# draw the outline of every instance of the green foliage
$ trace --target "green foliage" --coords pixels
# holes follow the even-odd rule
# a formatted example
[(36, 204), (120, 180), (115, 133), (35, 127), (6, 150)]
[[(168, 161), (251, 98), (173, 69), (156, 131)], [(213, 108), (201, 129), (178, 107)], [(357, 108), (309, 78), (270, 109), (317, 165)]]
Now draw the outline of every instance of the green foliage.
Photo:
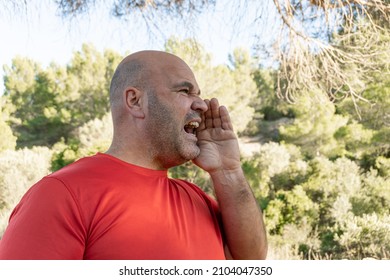
[(262, 172), (262, 177), (271, 177), (284, 171), (288, 166), (290, 162), (290, 155), (286, 147), (277, 143), (273, 142), (269, 142), (261, 146), (257, 157), (257, 166), (260, 172)]
[(382, 157), (384, 156), (379, 156), (378, 158), (377, 156), (375, 163), (375, 167), (378, 171), (381, 177), (388, 178), (390, 177), (390, 158)]
[(345, 253), (345, 257), (351, 259), (360, 259), (370, 257), (381, 259), (384, 258), (388, 258), (390, 254), (390, 214), (378, 216), (375, 212), (361, 217), (350, 215), (340, 224), (341, 231), (342, 233), (336, 238)]
[(250, 158), (244, 158), (242, 161), (242, 167), (248, 180), (254, 191), (256, 197), (259, 201), (262, 208), (266, 208), (270, 197), (273, 197), (275, 190), (271, 180), (272, 177), (287, 170), (290, 163), (290, 154), (285, 146), (274, 142), (270, 142), (260, 146), (259, 151)]
[(343, 147), (344, 152), (342, 154), (351, 158), (362, 159), (363, 155), (367, 150), (372, 143), (374, 132), (373, 130), (365, 128), (362, 124), (357, 122), (354, 119), (352, 122), (340, 128), (335, 132), (334, 137), (338, 141), (339, 145)]
[(7, 150), (0, 153), (0, 236), (2, 235), (8, 220), (9, 214), (19, 201), (28, 188), (50, 172), (50, 160), (52, 152), (46, 147), (35, 147), (31, 149), (25, 148), (17, 151)]
[[(144, 18), (151, 21), (152, 24), (158, 15), (165, 21), (167, 16), (183, 19), (183, 17), (199, 13), (208, 6), (212, 6), (215, 4), (215, 0), (158, 0), (160, 1), (150, 0), (146, 1), (142, 0), (119, 0), (114, 2), (110, 2), (108, 6), (106, 4), (105, 9), (109, 8), (113, 16), (120, 18), (125, 18), (130, 15), (133, 16), (140, 12), (141, 12)], [(91, 11), (91, 7), (98, 5), (100, 1), (92, 0), (87, 1), (71, 0), (57, 0), (56, 4), (60, 13), (64, 17), (68, 17), (72, 18), (78, 15), (84, 15), (85, 13), (89, 14)]]
[(52, 148), (54, 152), (51, 161), (51, 169), (52, 171), (56, 171), (69, 164), (74, 162), (75, 161), (79, 158), (79, 149), (77, 144), (76, 143), (72, 144), (65, 144), (64, 140), (62, 139), (61, 141), (56, 143)]
[[(352, 146), (351, 152), (356, 153), (362, 161), (362, 166), (367, 170), (374, 166), (377, 157), (390, 157), (390, 130), (389, 125), (390, 121), (389, 117), (390, 105), (390, 52), (388, 51), (390, 46), (390, 36), (387, 29), (381, 36), (380, 44), (376, 46), (376, 52), (377, 54), (375, 63), (379, 65), (376, 69), (364, 72), (364, 78), (360, 76), (365, 88), (361, 95), (367, 100), (354, 100), (348, 99), (344, 100), (337, 105), (337, 112), (350, 118), (353, 128), (347, 131), (346, 135), (350, 133), (355, 134), (347, 143), (347, 150)], [(353, 39), (358, 41), (353, 46), (361, 40), (370, 40), (370, 36), (355, 37)], [(354, 137), (357, 142), (354, 146), (352, 142)], [(369, 60), (366, 65), (370, 65)], [(355, 76), (351, 73), (351, 77)], [(359, 141), (363, 142), (360, 145)]]
[(46, 145), (51, 146), (62, 138), (68, 140), (72, 131), (91, 119), (100, 118), (109, 111), (109, 86), (111, 77), (121, 58), (116, 52), (106, 50), (103, 55), (90, 45), (83, 45), (82, 50), (75, 53), (70, 63), (65, 67), (59, 66), (53, 63), (43, 70), (36, 62), (26, 58), (16, 57), (12, 62), (12, 67), (5, 67), (5, 95), (6, 105), (11, 115), (11, 125), (18, 138), (18, 146)]
[[(210, 55), (194, 40), (179, 40), (172, 38), (166, 43), (166, 49), (184, 58), (195, 71), (204, 98), (216, 97), (230, 109), (236, 130), (241, 134), (255, 135), (250, 144), (259, 144), (254, 154), (247, 154), (242, 159), (242, 167), (260, 206), (263, 210), (270, 243), (270, 258), (295, 259), (358, 259), (366, 257), (386, 258), (390, 256), (389, 240), (390, 212), (390, 131), (388, 118), (390, 78), (382, 73), (370, 72), (365, 78), (360, 75), (357, 84), (365, 85), (363, 95), (370, 103), (358, 102), (361, 118), (357, 115), (354, 103), (347, 99), (335, 104), (315, 92), (304, 92), (299, 94), (295, 104), (288, 104), (274, 95), (275, 73), (272, 69), (257, 69), (247, 51), (238, 48), (230, 57), (230, 65), (213, 65)], [(53, 63), (45, 69), (27, 58), (15, 58), (11, 66), (5, 70), (6, 93), (1, 99), (0, 131), (2, 140), (0, 144), (0, 235), (11, 210), (28, 187), (50, 171), (57, 170), (79, 158), (107, 150), (112, 137), (112, 122), (108, 106), (108, 91), (110, 78), (120, 57), (113, 51), (97, 52), (92, 46), (84, 45), (65, 68)], [(196, 184), (213, 196), (212, 184), (207, 173), (189, 162), (169, 170), (169, 176), (187, 180)], [(19, 146), (32, 147), (39, 142), (51, 148), (15, 149), (15, 135)]]
[(284, 227), (289, 224), (293, 224), (300, 226), (306, 223), (314, 225), (318, 222), (318, 205), (313, 202), (300, 185), (296, 185), (293, 189), (289, 191), (281, 190), (277, 191), (273, 200), (268, 205), (265, 212), (265, 217), (267, 221), (267, 225), (268, 229), (271, 234), (279, 234), (283, 233)]
[[(388, 257), (390, 251), (385, 247), (378, 249), (387, 240), (382, 236), (388, 226), (387, 219), (373, 232), (374, 237), (368, 239), (366, 246), (380, 250), (376, 255), (374, 249), (364, 251), (357, 244), (357, 240), (363, 237), (372, 221), (368, 218), (375, 214), (380, 219), (389, 215), (390, 182), (388, 174), (389, 170), (389, 159), (384, 157), (378, 157), (371, 171), (366, 172), (357, 164), (361, 162), (342, 157), (331, 160), (325, 156), (317, 156), (312, 159), (303, 157), (300, 151), (302, 146), (271, 143), (261, 145), (258, 153), (251, 157), (243, 160), (243, 168), (264, 213), (267, 229), (270, 235), (270, 242), (280, 250), (289, 250), (274, 258), (304, 259), (353, 258), (373, 257), (380, 258)], [(356, 224), (363, 228), (360, 235), (352, 235), (353, 223), (345, 224), (346, 220), (352, 220)], [(351, 149), (358, 147), (364, 151), (365, 144), (362, 140), (359, 146), (346, 148)], [(362, 127), (353, 122), (349, 128), (356, 126), (364, 131)], [(359, 139), (371, 139), (371, 130), (368, 130), (369, 137)], [(344, 142), (338, 144), (348, 143), (348, 138), (342, 138)], [(344, 134), (352, 139), (357, 136)], [(357, 248), (349, 250), (350, 246)]]
[(255, 81), (257, 88), (257, 93), (252, 97), (251, 105), (255, 111), (253, 118), (248, 124), (246, 128), (241, 134), (253, 136), (260, 134), (266, 139), (272, 141), (276, 141), (278, 137), (274, 132), (277, 130), (274, 129), (275, 123), (272, 121), (279, 122), (280, 117), (281, 118), (288, 116), (288, 112), (286, 109), (285, 103), (283, 103), (276, 97), (274, 87), (275, 79), (274, 71), (267, 69), (258, 69), (253, 72), (253, 80)]
[(290, 260), (309, 259), (318, 258), (317, 252), (319, 251), (320, 245), (321, 243), (318, 237), (318, 233), (314, 230), (314, 232), (311, 224), (304, 222), (299, 225), (293, 224), (287, 224), (284, 228), (283, 233), (278, 235), (269, 235), (269, 248), (268, 259), (277, 259)]
[(102, 118), (109, 110), (109, 90), (111, 79), (116, 67), (122, 58), (119, 54), (111, 50), (107, 50), (102, 54), (97, 51), (92, 45), (83, 45), (82, 50), (74, 53), (74, 56), (67, 68), (69, 79), (72, 83), (67, 85), (71, 99), (77, 100), (77, 102), (71, 102), (73, 111), (72, 116), (75, 116), (76, 128), (85, 122), (97, 118)]
[(10, 127), (3, 119), (1, 113), (0, 116), (0, 133), (1, 137), (0, 148), (0, 152), (9, 149), (13, 150), (16, 146), (16, 137), (14, 136)]
[(97, 150), (98, 149), (108, 149), (112, 139), (113, 135), (113, 129), (112, 118), (110, 113), (106, 113), (102, 118), (96, 118), (89, 121), (83, 125), (74, 130), (72, 133), (73, 138), (78, 140), (80, 148), (85, 148), (94, 149), (95, 146)]
[(182, 179), (184, 179), (199, 186), (206, 192), (210, 195), (214, 195), (212, 185), (210, 178), (206, 172), (190, 162), (185, 163), (185, 164), (178, 166), (169, 169), (169, 176), (173, 178)]
[(313, 192), (313, 195), (318, 197), (318, 202), (325, 203), (329, 202), (333, 203), (336, 198), (339, 194), (346, 194), (350, 196), (354, 195), (361, 187), (360, 170), (358, 165), (353, 161), (346, 158), (339, 158), (334, 161), (332, 161), (324, 157), (317, 157), (310, 161), (311, 171), (310, 176), (304, 186), (308, 191)]
[(57, 170), (71, 163), (80, 158), (102, 152), (106, 151), (109, 147), (112, 138), (113, 128), (111, 114), (108, 113), (101, 119), (96, 118), (89, 121), (80, 127), (76, 128), (71, 134), (71, 137), (67, 145), (63, 139), (55, 144), (52, 149), (54, 153), (52, 158), (51, 167), (53, 171)]
[(295, 118), (293, 124), (284, 125), (280, 127), (280, 139), (288, 143), (292, 143), (301, 147), (303, 153), (309, 157), (312, 158), (318, 155), (325, 155), (329, 157), (334, 157), (340, 155), (339, 145), (333, 136), (337, 130), (347, 124), (348, 118), (335, 114), (335, 105), (327, 99), (318, 97), (318, 100), (309, 94), (305, 95), (303, 94), (297, 98), (296, 104), (291, 108)]
[[(371, 169), (370, 171), (362, 175), (362, 187), (351, 199), (352, 212), (358, 216), (362, 216), (365, 214), (371, 214), (375, 213), (379, 215), (390, 214), (390, 176), (380, 176), (379, 172), (375, 169)], [(378, 162), (379, 161), (383, 160), (378, 158)], [(386, 158), (387, 162), (390, 160)]]
[[(328, 228), (333, 226), (345, 213), (345, 207), (349, 207), (349, 200), (360, 190), (361, 186), (360, 171), (358, 165), (352, 161), (345, 158), (340, 158), (333, 162), (326, 158), (322, 157), (318, 157), (310, 161), (311, 173), (307, 180), (303, 185), (303, 187), (311, 198), (319, 207), (320, 222), (317, 228), (321, 231), (326, 232)], [(321, 245), (325, 248), (330, 247), (329, 243), (333, 243), (333, 239), (322, 239), (323, 244)]]
[(60, 132), (67, 131), (68, 127), (62, 125), (64, 116), (60, 113), (66, 111), (62, 110), (56, 99), (56, 95), (59, 94), (58, 89), (58, 82), (66, 78), (61, 76), (62, 70), (53, 65), (46, 71), (42, 70), (38, 64), (26, 58), (16, 57), (12, 62), (12, 68), (5, 67), (5, 85), (6, 89), (5, 94), (6, 105), (10, 106), (12, 126), (18, 138), (18, 144), (22, 146), (27, 142), (31, 146), (38, 144), (54, 143), (56, 134)]

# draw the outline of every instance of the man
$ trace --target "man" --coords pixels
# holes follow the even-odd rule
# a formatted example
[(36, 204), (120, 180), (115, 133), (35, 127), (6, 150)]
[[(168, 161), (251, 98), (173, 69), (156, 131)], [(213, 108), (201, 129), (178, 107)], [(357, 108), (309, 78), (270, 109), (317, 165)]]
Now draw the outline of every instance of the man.
[[(0, 243), (0, 259), (232, 259), (265, 259), (267, 250), (266, 235), (261, 212), (241, 169), (238, 145), (227, 109), (219, 105), (217, 99), (205, 100), (200, 99), (200, 90), (193, 73), (186, 63), (174, 55), (157, 51), (142, 51), (126, 57), (119, 65), (113, 77), (110, 90), (110, 100), (114, 126), (114, 134), (112, 144), (106, 153), (84, 158), (42, 179), (28, 191), (12, 213), (8, 227)], [(190, 160), (210, 174), (214, 187), (217, 203), (196, 186), (185, 181), (167, 178), (167, 170)]]

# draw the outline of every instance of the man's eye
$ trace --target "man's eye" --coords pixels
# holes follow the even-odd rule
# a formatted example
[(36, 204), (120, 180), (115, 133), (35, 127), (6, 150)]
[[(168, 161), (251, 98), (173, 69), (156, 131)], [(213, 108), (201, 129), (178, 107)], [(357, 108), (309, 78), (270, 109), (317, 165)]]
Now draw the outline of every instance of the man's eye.
[(189, 94), (189, 90), (187, 89), (183, 89), (179, 91), (179, 92), (187, 94)]

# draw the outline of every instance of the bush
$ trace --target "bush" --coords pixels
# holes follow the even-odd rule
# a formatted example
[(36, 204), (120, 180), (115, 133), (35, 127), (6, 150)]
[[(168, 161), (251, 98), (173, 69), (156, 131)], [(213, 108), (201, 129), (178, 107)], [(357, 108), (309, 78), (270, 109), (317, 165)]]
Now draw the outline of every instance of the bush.
[(312, 226), (306, 223), (300, 224), (302, 225), (289, 224), (285, 226), (283, 234), (279, 235), (269, 235), (268, 241), (269, 245), (269, 250), (268, 254), (267, 259), (276, 260), (289, 260), (312, 259), (325, 258), (319, 255), (320, 245), (321, 243), (318, 237), (318, 233), (314, 230), (313, 230)]
[(274, 197), (275, 189), (271, 182), (272, 177), (287, 170), (289, 166), (291, 156), (288, 148), (281, 144), (271, 142), (261, 145), (258, 153), (256, 153), (250, 158), (243, 159), (242, 166), (249, 183), (252, 187), (256, 197), (260, 204), (262, 209), (265, 209), (270, 199)]
[(281, 191), (276, 192), (275, 199), (271, 200), (264, 212), (266, 222), (268, 230), (273, 234), (280, 234), (284, 232), (284, 227), (289, 224), (293, 224), (301, 227), (303, 224), (314, 225), (318, 223), (318, 207), (307, 195), (301, 186), (297, 185), (290, 191), (279, 190)]
[(360, 190), (361, 185), (360, 172), (361, 171), (358, 165), (354, 162), (346, 158), (339, 158), (334, 161), (332, 161), (324, 157), (317, 157), (310, 162), (311, 172), (309, 175), (310, 177), (303, 187), (311, 194), (312, 199), (317, 202), (326, 205), (326, 207), (333, 205), (337, 197), (341, 194), (345, 194), (349, 197), (353, 196), (356, 192)]
[(371, 169), (370, 171), (362, 175), (362, 186), (360, 190), (351, 198), (352, 207), (352, 211), (355, 215), (360, 216), (367, 214), (371, 214), (376, 213), (379, 215), (390, 214), (390, 176), (384, 177), (379, 176), (379, 172), (375, 169)]
[(47, 147), (35, 147), (31, 149), (25, 149), (14, 151), (8, 150), (0, 153), (0, 236), (2, 235), (8, 220), (9, 214), (19, 201), (28, 188), (50, 172), (50, 160), (52, 152)]
[(89, 121), (82, 126), (75, 129), (72, 133), (72, 137), (67, 143), (62, 139), (53, 146), (53, 154), (51, 166), (52, 170), (55, 171), (71, 163), (80, 158), (102, 152), (108, 149), (112, 139), (113, 132), (113, 128), (111, 114), (107, 113), (101, 120), (97, 118)]
[[(1, 137), (0, 148), (0, 152), (4, 151), (8, 149), (12, 149), (11, 150), (15, 149), (16, 145), (16, 137), (14, 136), (10, 127), (2, 118), (1, 114), (1, 110), (0, 113), (0, 133)], [(1, 95), (0, 97), (1, 99)]]
[(351, 214), (340, 225), (342, 233), (336, 237), (337, 240), (344, 251), (342, 258), (359, 259), (370, 257), (381, 259), (390, 257), (390, 215), (379, 216), (375, 213), (371, 214), (361, 216), (363, 217), (358, 217)]

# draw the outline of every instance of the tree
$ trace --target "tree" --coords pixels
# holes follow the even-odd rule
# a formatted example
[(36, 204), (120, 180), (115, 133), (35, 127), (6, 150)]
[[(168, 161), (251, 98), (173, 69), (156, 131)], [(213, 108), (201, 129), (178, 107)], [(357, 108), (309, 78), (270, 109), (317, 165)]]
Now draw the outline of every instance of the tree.
[(4, 98), (0, 95), (0, 133), (2, 141), (1, 140), (0, 147), (0, 152), (9, 149), (13, 150), (16, 146), (16, 137), (14, 136), (12, 131), (10, 127), (7, 122), (8, 117), (9, 118), (8, 114), (5, 110), (3, 102), (4, 102)]
[[(129, 1), (112, 1), (111, 6), (112, 4), (111, 10), (112, 14), (117, 17), (124, 17), (129, 14), (138, 12), (142, 13), (146, 20), (151, 20), (153, 15), (160, 12), (166, 15), (179, 15), (183, 16), (188, 13), (201, 12), (205, 7), (205, 6), (214, 4), (216, 0), (147, 0), (149, 1), (141, 0), (133, 0)], [(92, 1), (82, 0), (83, 1), (75, 0), (56, 0), (58, 6), (63, 16), (73, 16), (87, 12), (92, 6), (96, 4), (96, 0)]]
[(337, 130), (347, 124), (348, 118), (340, 115), (334, 114), (336, 110), (334, 104), (324, 97), (319, 96), (316, 98), (309, 94), (302, 94), (298, 99), (295, 106), (291, 106), (291, 109), (294, 115), (294, 122), (291, 124), (282, 125), (279, 130), (280, 132), (280, 140), (300, 146), (303, 153), (312, 158), (321, 154), (333, 157), (340, 155), (339, 145), (335, 139), (334, 136)]
[(102, 152), (107, 151), (112, 140), (113, 128), (111, 113), (106, 113), (101, 119), (97, 118), (90, 120), (81, 126), (76, 128), (71, 132), (70, 139), (69, 138), (66, 144), (63, 140), (56, 143), (52, 149), (54, 153), (51, 162), (51, 168), (53, 172), (71, 163), (80, 158)]
[(10, 123), (18, 138), (18, 146), (52, 145), (63, 137), (66, 141), (73, 130), (91, 119), (100, 118), (109, 111), (109, 87), (112, 75), (121, 58), (119, 54), (109, 50), (101, 54), (92, 45), (83, 45), (81, 51), (75, 52), (73, 58), (66, 67), (52, 63), (45, 69), (35, 62), (27, 58), (16, 57), (12, 62), (12, 67), (5, 67), (5, 105), (10, 112)]
[[(263, 1), (243, 0), (228, 4), (235, 7), (236, 24), (239, 25), (250, 16), (252, 23), (251, 35), (259, 40), (255, 44), (258, 56), (265, 55), (269, 58), (274, 57), (277, 68), (277, 94), (292, 103), (300, 92), (295, 90), (313, 91), (319, 88), (318, 94), (326, 94), (333, 102), (348, 97), (354, 101), (361, 100), (367, 100), (361, 94), (366, 88), (358, 81), (369, 72), (375, 71), (385, 62), (388, 67), (389, 55), (389, 40), (390, 4), (389, 0), (273, 0)], [(188, 30), (194, 23), (194, 18), (209, 7), (213, 7), (217, 4), (217, 0), (133, 0), (129, 1), (117, 0), (105, 4), (113, 15), (124, 20), (142, 18), (150, 30), (162, 30), (161, 26), (168, 20), (184, 22)], [(84, 15), (100, 3), (95, 0), (55, 0), (61, 15), (67, 18)], [(270, 39), (265, 42), (261, 39), (263, 34), (270, 34)], [(12, 1), (14, 9), (20, 8), (24, 4), (16, 4)], [(387, 60), (378, 59), (381, 55), (387, 55)], [(11, 6), (6, 1), (5, 6)], [(356, 74), (351, 76), (351, 71)]]
[(81, 51), (75, 52), (73, 57), (67, 67), (68, 82), (65, 84), (66, 88), (66, 101), (72, 112), (73, 120), (72, 118), (73, 127), (77, 127), (92, 119), (101, 118), (109, 111), (109, 90), (112, 76), (117, 66), (122, 59), (122, 56), (116, 52), (111, 50), (106, 50), (102, 53), (98, 52), (93, 45), (83, 44)]
[[(353, 101), (360, 99), (365, 100), (360, 93), (366, 88), (359, 82), (368, 72), (377, 71), (384, 63), (388, 65), (389, 61), (389, 14), (390, 8), (389, 1), (365, 1), (355, 0), (337, 1), (289, 0), (285, 1), (273, 0), (281, 22), (281, 31), (279, 36), (276, 40), (274, 51), (280, 66), (278, 70), (278, 94), (289, 101), (294, 102), (297, 95), (296, 89), (314, 90), (319, 87), (333, 102), (349, 96)], [(379, 60), (383, 55), (387, 56), (387, 60)]]
[[(274, 37), (267, 45), (273, 47), (273, 52), (279, 65), (277, 89), (280, 96), (284, 96), (287, 100), (294, 102), (297, 88), (311, 91), (317, 87), (322, 88), (332, 101), (348, 96), (353, 100), (362, 99), (361, 93), (362, 87), (353, 80), (363, 76), (368, 72), (377, 70), (380, 63), (377, 58), (389, 49), (388, 40), (384, 42), (383, 37), (389, 37), (390, 5), (388, 0), (376, 0), (372, 1), (356, 0), (337, 1), (325, 0), (273, 0), (273, 8), (270, 1), (257, 2), (246, 0), (243, 5), (240, 1), (235, 4), (237, 10), (248, 9), (253, 9), (257, 11), (256, 16), (253, 21), (255, 25), (259, 22), (265, 23), (257, 19), (265, 16), (271, 10), (275, 10), (276, 17), (273, 19), (275, 28)], [(181, 16), (195, 14), (203, 11), (203, 7), (210, 5), (215, 5), (216, 1), (198, 0), (181, 1), (119, 1), (114, 3), (114, 15), (120, 17), (142, 10), (141, 15), (148, 21), (155, 21), (154, 16), (157, 11), (167, 15), (175, 14)], [(67, 1), (58, 1), (61, 10), (65, 15), (74, 14), (85, 11), (88, 7), (89, 1)], [(350, 76), (348, 70), (352, 65), (355, 66), (354, 72), (360, 77)], [(254, 36), (259, 36), (265, 28), (257, 25), (257, 30)], [(268, 21), (267, 28), (272, 25)]]

